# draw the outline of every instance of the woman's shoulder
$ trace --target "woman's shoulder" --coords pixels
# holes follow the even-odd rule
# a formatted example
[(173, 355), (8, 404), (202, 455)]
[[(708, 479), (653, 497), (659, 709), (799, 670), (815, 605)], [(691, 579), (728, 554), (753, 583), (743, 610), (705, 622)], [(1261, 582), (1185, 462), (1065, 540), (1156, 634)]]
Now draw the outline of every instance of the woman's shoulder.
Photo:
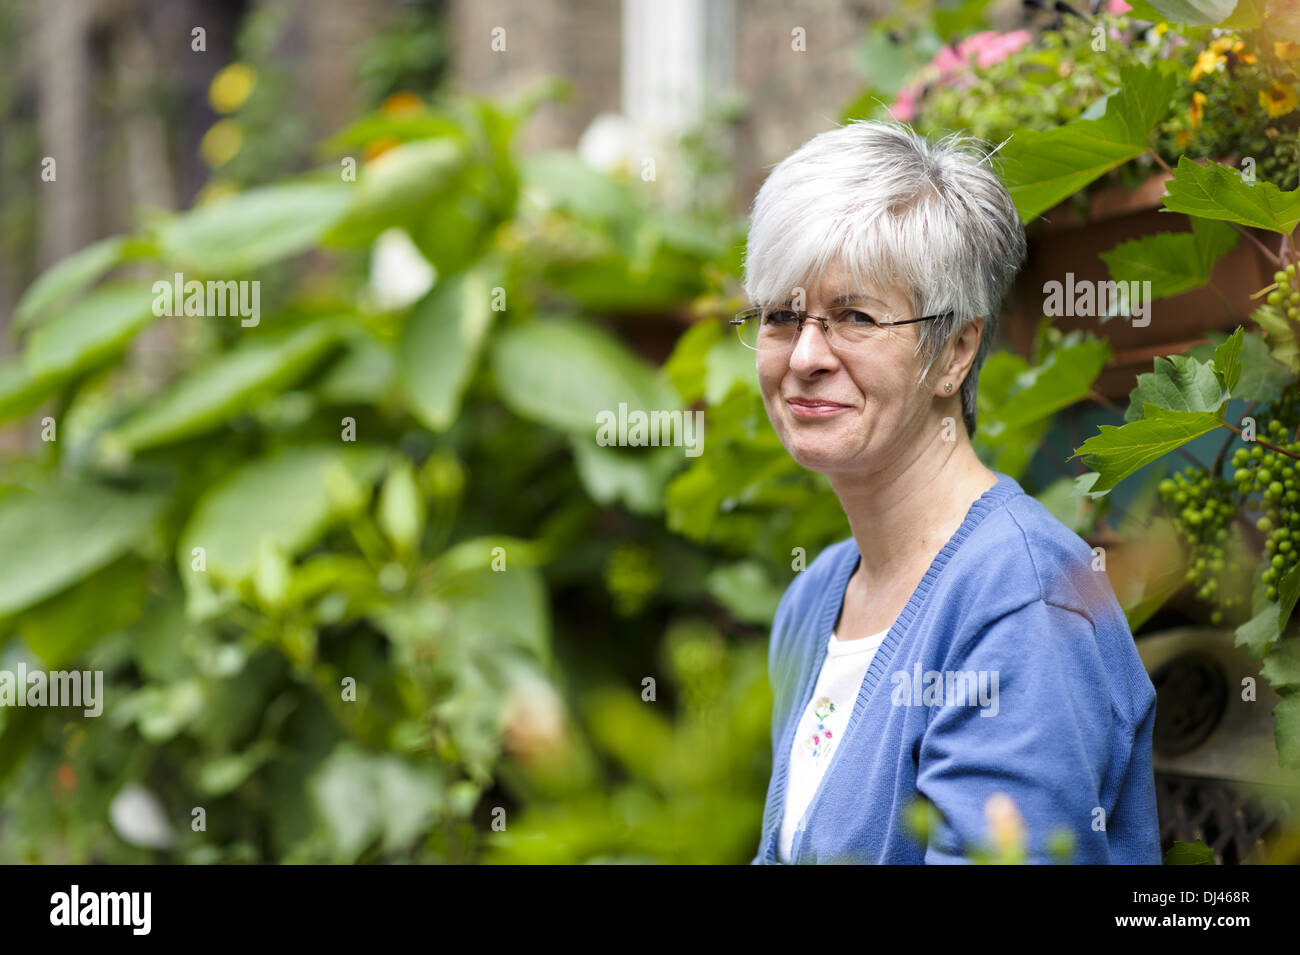
[(1091, 547), (1084, 539), (1058, 519), (1036, 498), (1023, 492), (1010, 497), (1003, 506), (990, 514), (963, 548), (962, 556), (967, 572), (976, 573), (1011, 600), (1031, 601), (1039, 600), (1078, 612), (1095, 620), (1098, 614), (1113, 615), (1119, 608), (1107, 575), (1104, 549)]

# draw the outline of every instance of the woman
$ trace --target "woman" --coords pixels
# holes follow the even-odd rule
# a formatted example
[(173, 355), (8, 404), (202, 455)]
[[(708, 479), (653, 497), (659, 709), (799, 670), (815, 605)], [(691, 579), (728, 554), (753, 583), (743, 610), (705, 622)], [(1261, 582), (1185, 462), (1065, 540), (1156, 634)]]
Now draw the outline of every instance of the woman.
[[(1155, 694), (1115, 595), (1089, 547), (1008, 476), (985, 467), (972, 450), (978, 372), (993, 339), (999, 302), (1025, 257), (1024, 234), (1008, 192), (971, 141), (956, 135), (931, 143), (899, 123), (858, 122), (816, 136), (775, 168), (755, 199), (745, 263), (745, 292), (754, 306), (736, 317), (742, 340), (754, 350), (761, 391), (773, 428), (798, 464), (826, 475), (847, 516), (852, 537), (828, 548), (790, 585), (776, 612), (768, 657), (774, 694), (772, 771), (756, 863), (961, 863), (988, 844), (990, 814), (1019, 827), (1028, 861), (1050, 861), (1063, 829), (1070, 832), (1075, 863), (1160, 863), (1151, 752)], [(923, 845), (909, 830), (903, 813), (919, 795), (939, 811)]]

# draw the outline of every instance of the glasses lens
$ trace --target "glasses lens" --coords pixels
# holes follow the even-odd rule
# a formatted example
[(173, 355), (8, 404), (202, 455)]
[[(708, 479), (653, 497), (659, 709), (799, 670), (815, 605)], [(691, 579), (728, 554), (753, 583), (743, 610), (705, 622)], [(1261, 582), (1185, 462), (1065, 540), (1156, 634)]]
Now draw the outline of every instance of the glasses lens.
[(859, 345), (871, 339), (881, 328), (868, 313), (849, 308), (834, 310), (829, 317), (832, 344), (850, 347)]
[(788, 347), (792, 341), (798, 324), (798, 316), (793, 310), (786, 308), (771, 308), (751, 313), (748, 319), (741, 328), (742, 341), (750, 348), (763, 350)]

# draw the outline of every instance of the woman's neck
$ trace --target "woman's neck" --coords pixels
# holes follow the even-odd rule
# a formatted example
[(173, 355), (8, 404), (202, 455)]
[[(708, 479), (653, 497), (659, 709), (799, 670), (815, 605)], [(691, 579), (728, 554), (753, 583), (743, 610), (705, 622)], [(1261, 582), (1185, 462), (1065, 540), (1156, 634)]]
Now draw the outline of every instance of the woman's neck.
[(997, 476), (978, 459), (964, 430), (957, 441), (933, 443), (909, 459), (900, 458), (877, 472), (828, 475), (846, 514), (862, 559), (856, 578), (867, 586), (909, 576), (919, 565), (923, 571), (961, 525), (971, 505), (996, 483)]

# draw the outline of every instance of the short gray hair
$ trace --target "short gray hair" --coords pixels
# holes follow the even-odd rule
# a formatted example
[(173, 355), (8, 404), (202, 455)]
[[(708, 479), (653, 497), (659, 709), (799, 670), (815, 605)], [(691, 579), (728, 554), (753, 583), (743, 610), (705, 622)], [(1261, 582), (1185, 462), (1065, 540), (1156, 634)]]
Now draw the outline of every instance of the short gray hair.
[(974, 435), (978, 373), (992, 346), (1001, 300), (1026, 258), (1025, 234), (1010, 194), (989, 162), (993, 153), (979, 140), (958, 132), (930, 141), (902, 122), (856, 121), (815, 136), (774, 168), (754, 199), (745, 257), (743, 289), (752, 304), (788, 303), (793, 289), (816, 284), (825, 268), (837, 261), (858, 280), (870, 277), (900, 287), (915, 316), (952, 313), (944, 318), (920, 324), (916, 354), (924, 357), (918, 388), (930, 373), (941, 351), (976, 315), (985, 319), (977, 355), (960, 390), (967, 433)]

